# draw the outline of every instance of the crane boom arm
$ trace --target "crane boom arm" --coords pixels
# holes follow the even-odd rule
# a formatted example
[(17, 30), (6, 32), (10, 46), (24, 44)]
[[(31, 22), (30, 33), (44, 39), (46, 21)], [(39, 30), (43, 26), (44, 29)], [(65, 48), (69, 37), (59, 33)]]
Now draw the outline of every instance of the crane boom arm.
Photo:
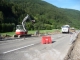
[(29, 17), (28, 13), (27, 16), (23, 19), (22, 24), (24, 30), (26, 31), (25, 24), (26, 21)]

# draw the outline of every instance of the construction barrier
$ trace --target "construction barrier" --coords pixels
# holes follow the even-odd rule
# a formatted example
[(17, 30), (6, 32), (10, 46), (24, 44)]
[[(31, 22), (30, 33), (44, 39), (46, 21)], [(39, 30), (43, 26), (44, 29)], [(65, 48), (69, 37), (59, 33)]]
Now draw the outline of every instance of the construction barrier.
[(44, 44), (48, 44), (52, 43), (51, 36), (42, 36), (42, 38), (41, 43)]

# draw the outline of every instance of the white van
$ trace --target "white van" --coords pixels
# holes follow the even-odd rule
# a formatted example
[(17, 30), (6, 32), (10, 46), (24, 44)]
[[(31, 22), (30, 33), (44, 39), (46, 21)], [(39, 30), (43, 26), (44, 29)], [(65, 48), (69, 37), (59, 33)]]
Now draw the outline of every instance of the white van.
[(70, 26), (69, 25), (65, 25), (61, 27), (61, 32), (64, 33), (69, 33)]

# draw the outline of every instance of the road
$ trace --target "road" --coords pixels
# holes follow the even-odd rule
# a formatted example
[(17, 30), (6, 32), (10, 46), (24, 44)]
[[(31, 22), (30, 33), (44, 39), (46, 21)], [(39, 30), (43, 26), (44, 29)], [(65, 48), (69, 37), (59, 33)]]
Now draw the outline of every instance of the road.
[(54, 43), (48, 44), (41, 44), (41, 41), (42, 37), (30, 37), (18, 39), (9, 39), (2, 41), (0, 41), (0, 60), (54, 60), (52, 59), (59, 60), (63, 60), (71, 46), (72, 46), (72, 43), (71, 38), (74, 38), (73, 41), (75, 38), (75, 34), (77, 37), (77, 34), (80, 32), (78, 31), (75, 33), (66, 34), (62, 34), (48, 35), (52, 37), (51, 38), (53, 42)]

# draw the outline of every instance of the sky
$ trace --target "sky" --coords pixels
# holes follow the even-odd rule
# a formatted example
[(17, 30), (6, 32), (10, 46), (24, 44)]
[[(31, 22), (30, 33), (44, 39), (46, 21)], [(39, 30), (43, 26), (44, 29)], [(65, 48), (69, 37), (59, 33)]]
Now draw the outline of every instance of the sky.
[(80, 0), (43, 0), (45, 1), (56, 6), (60, 8), (65, 8), (78, 10), (80, 11)]

